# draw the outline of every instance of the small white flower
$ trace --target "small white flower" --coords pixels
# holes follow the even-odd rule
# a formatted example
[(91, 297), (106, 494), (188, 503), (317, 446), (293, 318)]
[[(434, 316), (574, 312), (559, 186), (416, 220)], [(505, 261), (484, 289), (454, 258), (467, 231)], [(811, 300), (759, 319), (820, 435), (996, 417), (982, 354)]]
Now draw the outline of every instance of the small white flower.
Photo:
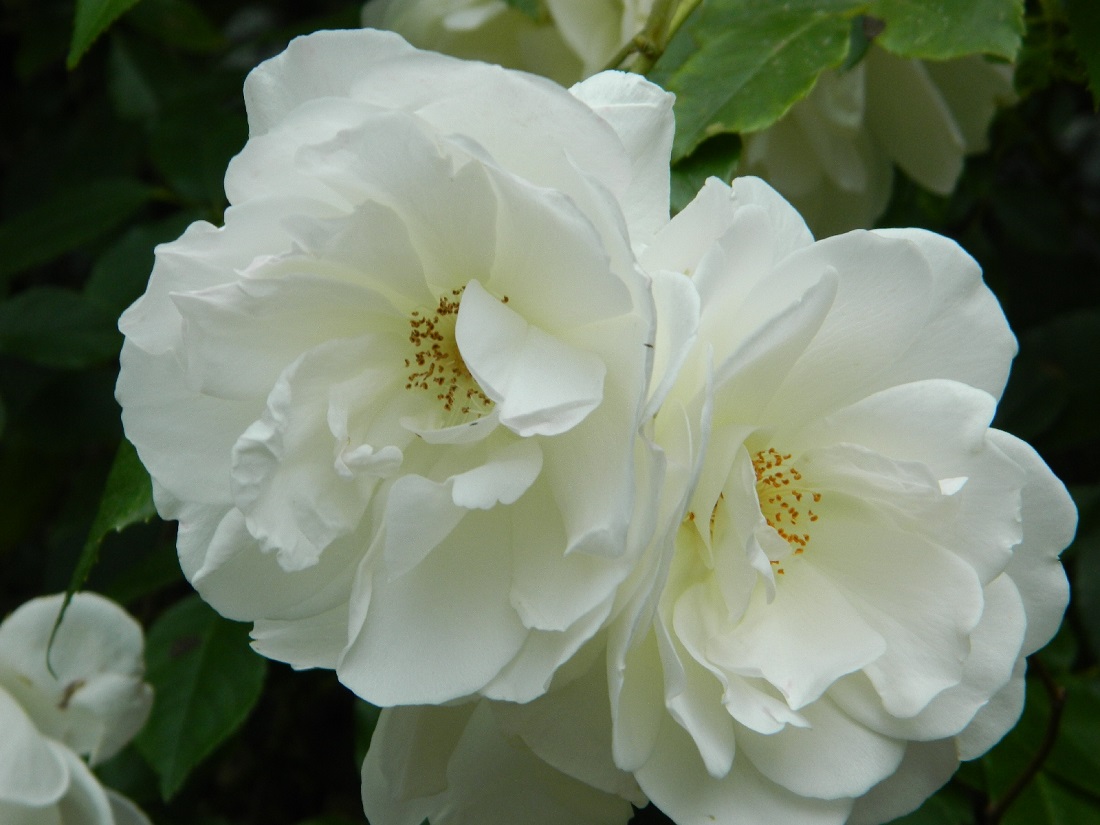
[(634, 773), (644, 793), (677, 823), (883, 823), (917, 806), (952, 774), (959, 761), (981, 755), (1013, 725), (1022, 707), (1024, 658), (1051, 639), (1065, 608), (1069, 590), (1057, 555), (1072, 539), (1077, 516), (1067, 492), (1029, 446), (989, 426), (1016, 344), (975, 262), (950, 240), (919, 230), (859, 231), (815, 242), (796, 212), (760, 180), (744, 177), (730, 188), (714, 179), (655, 240), (642, 259), (654, 275), (660, 323), (695, 332), (690, 355), (674, 350), (665, 361), (682, 363), (656, 421), (656, 437), (669, 453), (670, 477), (688, 478), (680, 528), (647, 561), (660, 597), (642, 587), (611, 629), (609, 652), (615, 764)]
[(997, 106), (1012, 100), (1012, 67), (993, 63), (979, 55), (938, 62), (899, 58), (874, 46), (860, 63), (848, 70), (824, 72), (808, 97), (797, 103), (779, 122), (761, 132), (745, 135), (741, 173), (764, 177), (791, 201), (819, 237), (871, 225), (885, 209), (891, 192), (894, 165), (923, 187), (942, 196), (951, 193), (962, 170), (963, 158), (986, 148), (986, 132)]
[(363, 8), (363, 25), (395, 31), (417, 46), (460, 57), (483, 60), (544, 75), (566, 85), (589, 76), (606, 66), (620, 48), (643, 28), (654, 0), (541, 0), (539, 20), (535, 20), (501, 0), (371, 0)]
[(442, 702), (474, 693), (519, 701), (541, 694), (557, 667), (604, 624), (642, 545), (656, 470), (651, 452), (639, 439), (654, 323), (651, 299), (633, 252), (667, 222), (672, 97), (639, 77), (608, 72), (567, 91), (543, 78), (418, 51), (392, 33), (364, 30), (314, 33), (251, 72), (244, 88), (252, 136), (228, 170), (225, 227), (196, 223), (177, 241), (160, 247), (147, 292), (119, 321), (126, 338), (117, 393), (127, 434), (152, 475), (157, 509), (180, 522), (178, 545), (184, 573), (214, 607), (229, 618), (253, 621), (256, 650), (299, 667), (335, 667), (345, 684), (377, 705)]
[(140, 626), (115, 603), (91, 593), (75, 594), (54, 642), (47, 665), (47, 643), (64, 598), (60, 595), (35, 599), (22, 605), (0, 624), (0, 782), (0, 821), (32, 825), (149, 825), (147, 818), (131, 802), (102, 787), (80, 756), (94, 765), (117, 753), (144, 724), (152, 704), (152, 689), (143, 682), (143, 640)]

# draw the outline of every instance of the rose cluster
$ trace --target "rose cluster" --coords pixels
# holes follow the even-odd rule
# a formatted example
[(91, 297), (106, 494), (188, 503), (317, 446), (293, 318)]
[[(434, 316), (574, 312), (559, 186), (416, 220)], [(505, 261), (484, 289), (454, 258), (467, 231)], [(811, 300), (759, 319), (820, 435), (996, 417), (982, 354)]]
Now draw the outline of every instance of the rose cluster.
[(159, 250), (147, 291), (119, 321), (126, 338), (117, 393), (127, 434), (150, 472), (160, 514), (179, 521), (178, 554), (189, 581), (223, 615), (252, 623), (255, 650), (298, 668), (329, 667), (359, 696), (385, 708), (363, 769), (363, 803), (373, 824), (624, 823), (649, 799), (678, 823), (882, 823), (918, 806), (965, 760), (983, 753), (1013, 725), (1022, 707), (1025, 658), (1055, 633), (1069, 594), (1058, 555), (1072, 537), (1077, 515), (1065, 490), (1029, 445), (990, 426), (1016, 344), (974, 261), (953, 242), (921, 230), (857, 231), (816, 242), (797, 212), (761, 180), (710, 181), (684, 211), (669, 219), (670, 95), (638, 76), (605, 71), (567, 89), (536, 76), (416, 50), (395, 34), (369, 30), (314, 33), (254, 70), (244, 87), (251, 137), (227, 170), (225, 226), (199, 222)]

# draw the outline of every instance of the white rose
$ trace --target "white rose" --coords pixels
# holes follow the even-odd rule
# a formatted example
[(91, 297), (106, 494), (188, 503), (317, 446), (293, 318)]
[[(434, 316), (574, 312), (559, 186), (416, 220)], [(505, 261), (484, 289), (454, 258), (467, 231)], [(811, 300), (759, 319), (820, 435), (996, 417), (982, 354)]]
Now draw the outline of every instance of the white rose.
[(484, 60), (544, 75), (564, 84), (589, 76), (604, 68), (624, 44), (643, 29), (654, 0), (541, 0), (541, 19), (535, 20), (501, 0), (371, 0), (363, 8), (363, 25), (396, 31), (416, 46), (460, 57)]
[(670, 476), (688, 477), (683, 520), (668, 546), (658, 546), (646, 563), (663, 588), (656, 602), (643, 587), (612, 626), (609, 659), (616, 765), (634, 773), (644, 793), (679, 825), (710, 823), (880, 823), (915, 807), (951, 775), (960, 760), (981, 755), (1013, 725), (1022, 707), (1024, 657), (1050, 640), (1066, 607), (1068, 587), (1058, 556), (1073, 536), (1077, 514), (1066, 491), (1029, 445), (989, 426), (1016, 344), (974, 261), (950, 240), (919, 230), (859, 231), (815, 242), (795, 211), (759, 179), (742, 178), (731, 189), (715, 180), (651, 243), (642, 261), (654, 275), (660, 325), (695, 333), (693, 349), (685, 360), (675, 349), (665, 363), (682, 363), (656, 421), (656, 437), (669, 453)]
[(115, 603), (91, 593), (75, 594), (54, 642), (47, 667), (47, 644), (64, 597), (42, 597), (23, 604), (0, 624), (0, 772), (0, 821), (32, 825), (150, 825), (146, 817), (126, 799), (102, 787), (80, 756), (85, 756), (93, 766), (118, 752), (144, 724), (152, 704), (152, 689), (143, 682), (143, 640), (140, 626)]
[(1012, 100), (1012, 67), (992, 63), (980, 55), (939, 62), (902, 59), (873, 46), (862, 61), (846, 72), (824, 72), (808, 97), (796, 104), (776, 125), (744, 137), (741, 173), (762, 176), (792, 202), (819, 237), (871, 225), (885, 210), (891, 191), (894, 164), (924, 188), (941, 195), (950, 194), (962, 170), (964, 156), (986, 149), (986, 132), (997, 106)]
[(609, 618), (617, 590), (647, 539), (645, 522), (658, 478), (652, 454), (636, 436), (643, 412), (654, 320), (649, 293), (632, 251), (667, 221), (672, 97), (638, 76), (602, 73), (569, 91), (541, 78), (416, 50), (392, 33), (363, 30), (316, 33), (251, 72), (245, 87), (251, 139), (227, 171), (225, 227), (196, 222), (176, 242), (159, 247), (148, 290), (119, 321), (126, 338), (117, 393), (127, 434), (152, 475), (156, 503), (163, 517), (179, 520), (178, 548), (184, 572), (205, 599), (226, 617), (254, 622), (255, 649), (298, 667), (330, 667), (358, 694), (379, 705), (441, 702), (476, 693), (520, 702), (542, 693), (554, 672)]

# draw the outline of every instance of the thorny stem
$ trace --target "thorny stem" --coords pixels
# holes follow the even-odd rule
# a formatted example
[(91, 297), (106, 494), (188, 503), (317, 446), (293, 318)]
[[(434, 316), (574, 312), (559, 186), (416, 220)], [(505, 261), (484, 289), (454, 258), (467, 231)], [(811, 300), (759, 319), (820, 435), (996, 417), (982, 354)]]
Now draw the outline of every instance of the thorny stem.
[(1047, 691), (1050, 701), (1050, 715), (1043, 740), (1039, 748), (1025, 769), (998, 800), (989, 800), (980, 814), (980, 822), (984, 825), (998, 825), (1010, 806), (1020, 795), (1041, 769), (1053, 748), (1057, 739), (1066, 698), (1066, 689), (1055, 681), (1046, 668), (1038, 658), (1032, 658), (1029, 663)]
[(644, 28), (626, 43), (608, 62), (606, 69), (619, 69), (641, 74), (647, 73), (664, 52), (672, 38), (703, 0), (656, 0)]

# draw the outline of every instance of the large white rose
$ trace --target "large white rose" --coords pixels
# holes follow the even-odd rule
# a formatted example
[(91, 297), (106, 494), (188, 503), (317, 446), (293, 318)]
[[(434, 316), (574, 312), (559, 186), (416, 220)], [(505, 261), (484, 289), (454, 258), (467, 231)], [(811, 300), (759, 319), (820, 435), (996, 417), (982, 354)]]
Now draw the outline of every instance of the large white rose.
[(680, 825), (711, 823), (880, 823), (913, 809), (952, 774), (959, 761), (981, 755), (1013, 725), (1022, 707), (1024, 657), (1047, 642), (1058, 626), (1069, 594), (1058, 554), (1072, 539), (1077, 515), (1065, 489), (1028, 445), (989, 426), (1015, 351), (1014, 339), (975, 262), (948, 239), (919, 230), (859, 231), (815, 242), (798, 214), (761, 180), (743, 177), (730, 188), (712, 178), (694, 202), (660, 233), (642, 258), (654, 277), (660, 324), (696, 335), (656, 420), (656, 437), (669, 453), (670, 477), (687, 477), (684, 517), (668, 546), (658, 546), (634, 577), (664, 582), (658, 597), (641, 587), (610, 629), (609, 668), (616, 765), (634, 773), (644, 793)]
[(61, 595), (35, 599), (19, 607), (0, 626), (0, 775), (0, 821), (22, 825), (149, 825), (148, 819), (128, 800), (101, 786), (81, 756), (94, 765), (117, 753), (144, 724), (152, 703), (152, 690), (143, 680), (143, 640), (140, 626), (115, 603), (89, 592), (74, 595), (47, 661), (47, 644), (63, 600)]
[(985, 150), (987, 129), (997, 106), (1013, 99), (1012, 68), (977, 55), (939, 62), (900, 58), (873, 46), (861, 62), (849, 70), (824, 72), (808, 97), (796, 104), (776, 125), (744, 137), (741, 173), (764, 177), (795, 205), (815, 233), (822, 236), (872, 225), (885, 209), (891, 193), (894, 164), (927, 190), (946, 196), (954, 189), (966, 155)]
[(363, 25), (396, 31), (417, 46), (465, 58), (484, 60), (546, 76), (568, 85), (605, 67), (623, 45), (643, 29), (654, 0), (540, 0), (540, 18), (535, 20), (501, 0), (371, 0), (363, 8)]
[(362, 30), (314, 33), (254, 70), (245, 85), (251, 139), (227, 170), (225, 227), (196, 222), (177, 241), (159, 247), (148, 290), (119, 321), (126, 336), (117, 391), (126, 432), (152, 476), (157, 507), (164, 517), (179, 520), (178, 550), (185, 574), (207, 601), (227, 617), (254, 622), (255, 649), (300, 667), (334, 667), (345, 684), (376, 704), (437, 703), (476, 693), (520, 702), (541, 694), (558, 667), (609, 619), (617, 591), (648, 537), (646, 523), (659, 467), (636, 433), (642, 420), (654, 325), (651, 298), (633, 252), (667, 222), (671, 97), (642, 78), (618, 73), (597, 75), (569, 92), (543, 78), (415, 50), (393, 33)]

